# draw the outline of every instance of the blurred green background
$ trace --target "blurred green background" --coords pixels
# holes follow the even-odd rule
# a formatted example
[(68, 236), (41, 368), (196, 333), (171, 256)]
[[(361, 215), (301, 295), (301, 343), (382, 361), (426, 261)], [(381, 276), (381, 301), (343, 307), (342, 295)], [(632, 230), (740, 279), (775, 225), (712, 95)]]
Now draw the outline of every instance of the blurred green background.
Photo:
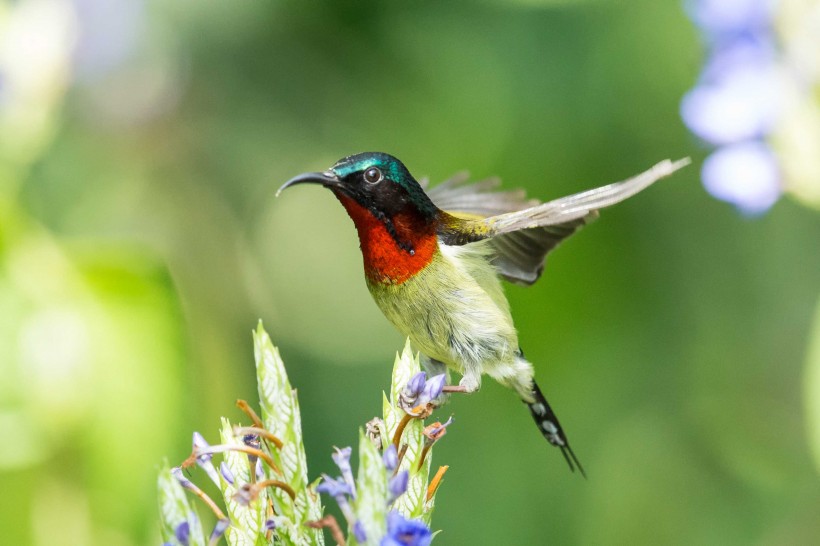
[(702, 191), (698, 164), (706, 153), (679, 120), (678, 103), (699, 73), (703, 50), (678, 1), (634, 0), (629, 2), (536, 0), (466, 2), (99, 0), (7, 0), (0, 5), (0, 402), (0, 539), (3, 544), (135, 545), (159, 543), (154, 478), (163, 456), (177, 463), (189, 454), (193, 429), (216, 441), (219, 415), (239, 419), (235, 398), (256, 400), (250, 331), (260, 317), (279, 346), (300, 396), (311, 478), (331, 469), (330, 448), (355, 443), (357, 427), (379, 413), (394, 354), (404, 342), (376, 309), (364, 285), (355, 230), (331, 193), (304, 187), (274, 200), (277, 185), (299, 172), (325, 169), (342, 155), (374, 149), (396, 154), (414, 174), (437, 181), (466, 168), (476, 177), (495, 176), (544, 200), (628, 177), (667, 157), (692, 156), (696, 165), (610, 211), (551, 255), (543, 280), (532, 288), (508, 287), (521, 342), (590, 477), (570, 474), (558, 453), (543, 441), (517, 398), (488, 380), (476, 396), (455, 399), (444, 411), (457, 421), (436, 449), (436, 463), (450, 465), (433, 520), (440, 544), (810, 544), (820, 537), (820, 314), (812, 321), (820, 290), (820, 214), (787, 198), (759, 218), (746, 218)]

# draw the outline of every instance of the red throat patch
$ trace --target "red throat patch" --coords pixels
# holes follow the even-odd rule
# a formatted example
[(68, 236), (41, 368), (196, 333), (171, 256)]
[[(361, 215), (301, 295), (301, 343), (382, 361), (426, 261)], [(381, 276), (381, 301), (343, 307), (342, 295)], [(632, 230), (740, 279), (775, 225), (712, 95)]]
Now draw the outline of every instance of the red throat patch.
[(352, 219), (358, 232), (364, 264), (365, 274), (369, 281), (388, 284), (401, 284), (426, 267), (432, 260), (437, 248), (437, 238), (435, 226), (426, 221), (415, 211), (402, 212), (392, 218), (393, 224), (400, 239), (412, 245), (414, 254), (400, 247), (388, 231), (384, 223), (378, 219), (368, 210), (349, 197), (334, 192)]

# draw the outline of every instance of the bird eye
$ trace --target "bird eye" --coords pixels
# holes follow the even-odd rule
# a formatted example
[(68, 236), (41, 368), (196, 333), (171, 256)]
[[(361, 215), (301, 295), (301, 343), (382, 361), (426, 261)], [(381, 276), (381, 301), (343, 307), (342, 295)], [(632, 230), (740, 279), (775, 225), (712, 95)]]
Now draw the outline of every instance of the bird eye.
[(374, 167), (370, 167), (364, 174), (364, 179), (367, 183), (374, 184), (378, 183), (383, 179), (383, 175), (380, 169)]

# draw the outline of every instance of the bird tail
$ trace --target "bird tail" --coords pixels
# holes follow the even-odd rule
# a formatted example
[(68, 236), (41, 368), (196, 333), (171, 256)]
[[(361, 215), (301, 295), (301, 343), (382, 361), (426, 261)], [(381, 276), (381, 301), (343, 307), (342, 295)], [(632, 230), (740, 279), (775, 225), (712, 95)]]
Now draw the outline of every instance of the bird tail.
[(531, 393), (532, 401), (523, 400), (528, 407), (535, 422), (545, 439), (555, 446), (560, 448), (562, 453), (570, 468), (574, 473), (576, 466), (582, 476), (586, 477), (585, 471), (570, 446), (567, 438), (555, 414), (537, 384), (533, 379)]

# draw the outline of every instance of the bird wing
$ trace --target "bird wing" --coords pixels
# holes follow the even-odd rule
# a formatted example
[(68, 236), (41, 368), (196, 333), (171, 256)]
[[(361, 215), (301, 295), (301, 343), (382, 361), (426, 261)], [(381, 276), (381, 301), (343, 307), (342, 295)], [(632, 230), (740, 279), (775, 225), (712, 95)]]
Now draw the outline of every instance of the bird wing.
[(511, 282), (528, 285), (533, 284), (541, 275), (547, 253), (557, 246), (560, 242), (597, 217), (599, 209), (611, 206), (636, 194), (660, 179), (670, 175), (691, 162), (686, 158), (674, 162), (667, 160), (636, 176), (626, 180), (540, 204), (536, 201), (525, 199), (522, 191), (490, 192), (498, 186), (498, 181), (494, 179), (466, 185), (466, 175), (458, 175), (427, 192), (435, 204), (442, 210), (455, 213), (456, 220), (443, 231), (443, 238), (449, 244), (464, 244), (487, 239), (495, 252), (494, 262), (501, 276)]
[[(492, 260), (499, 274), (508, 281), (519, 284), (531, 285), (539, 278), (543, 270), (546, 255), (563, 240), (597, 215), (591, 212), (587, 218), (572, 220), (562, 224), (520, 230), (494, 236), (488, 241), (493, 251)], [(428, 195), (437, 207), (456, 217), (469, 222), (536, 207), (541, 203), (535, 199), (527, 199), (524, 190), (496, 191), (501, 183), (497, 177), (470, 183), (466, 171), (458, 174), (427, 191)]]

